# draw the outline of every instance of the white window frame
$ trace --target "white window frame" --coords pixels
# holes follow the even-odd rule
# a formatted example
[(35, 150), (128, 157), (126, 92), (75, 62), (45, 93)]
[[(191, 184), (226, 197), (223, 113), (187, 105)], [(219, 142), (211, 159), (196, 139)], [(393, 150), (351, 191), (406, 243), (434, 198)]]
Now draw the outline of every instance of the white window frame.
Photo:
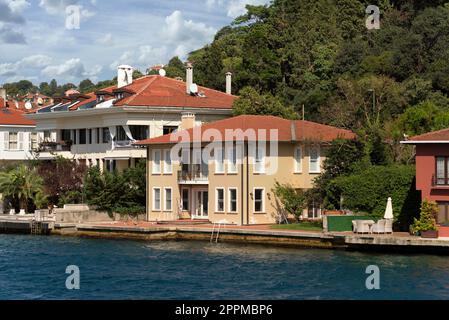
[[(19, 150), (19, 132), (9, 132), (8, 137), (8, 150), (12, 151), (16, 151)], [(13, 136), (17, 137), (16, 138), (14, 141), (10, 138)], [(11, 145), (13, 143), (15, 143), (15, 148), (12, 148)]]
[[(228, 162), (227, 168), (227, 172), (231, 174), (237, 174), (238, 172), (238, 163), (237, 158), (238, 160), (238, 155), (237, 146), (233, 144), (232, 147), (228, 148), (227, 151), (227, 164)], [(235, 155), (235, 162), (232, 161), (234, 160), (233, 158)]]
[[(173, 211), (173, 191), (171, 187), (164, 187), (164, 211), (171, 212)], [(167, 208), (167, 190), (170, 190), (170, 208)]]
[[(225, 188), (221, 187), (217, 187), (216, 189), (215, 187), (215, 212), (220, 213), (224, 213), (226, 208), (225, 195)], [(218, 191), (221, 190), (223, 191), (223, 210), (219, 210), (218, 207)]]
[[(156, 150), (152, 150), (152, 174), (161, 174), (162, 158), (162, 151), (159, 149), (154, 149)], [(156, 166), (156, 153), (159, 153), (159, 162), (158, 166)], [(158, 168), (157, 170), (155, 169)]]
[[(155, 211), (161, 211), (161, 205), (162, 197), (161, 188), (159, 187), (153, 187), (152, 190), (152, 210)], [(159, 208), (156, 208), (156, 203), (155, 198), (156, 200), (155, 191), (158, 190), (159, 190)]]
[[(303, 151), (301, 146), (297, 146), (294, 150), (294, 173), (302, 173), (303, 169), (303, 160), (302, 162), (303, 156)], [(299, 156), (298, 158), (298, 154), (299, 152)]]
[[(171, 157), (171, 149), (165, 149), (163, 153), (164, 153), (164, 162), (163, 173), (166, 174), (172, 174), (173, 172), (173, 167)], [(169, 162), (167, 161), (168, 159), (169, 161)], [(168, 158), (167, 156), (168, 154)]]
[[(255, 150), (254, 163), (254, 173), (258, 174), (262, 174), (265, 173), (265, 166), (267, 153), (266, 150), (266, 146), (260, 147), (259, 143), (258, 143)], [(259, 156), (260, 155), (259, 150), (263, 150), (263, 153), (261, 158), (260, 161), (258, 160)]]
[[(253, 212), (256, 213), (265, 213), (265, 196), (266, 196), (265, 192), (265, 188), (263, 187), (254, 187), (253, 190)], [(262, 190), (262, 211), (256, 211), (255, 207), (256, 199), (256, 195), (255, 191), (257, 190)]]
[[(224, 151), (222, 147), (220, 146), (221, 147), (216, 147), (214, 150), (215, 168), (215, 174), (224, 174), (225, 172), (225, 162)], [(219, 162), (221, 165), (221, 170), (219, 170)], [(221, 157), (221, 161), (218, 161), (219, 156)]]
[[(321, 161), (320, 148), (317, 146), (313, 147), (309, 147), (309, 173), (320, 173), (321, 171)], [(315, 150), (317, 153), (317, 170), (312, 170), (311, 166), (312, 162), (312, 156), (311, 158), (312, 150)]]
[[(228, 212), (231, 213), (237, 213), (239, 211), (238, 208), (238, 188), (234, 187), (230, 187), (229, 189), (228, 187)], [(232, 190), (235, 190), (236, 198), (235, 196), (236, 210), (232, 210), (231, 201), (232, 200), (231, 193)]]

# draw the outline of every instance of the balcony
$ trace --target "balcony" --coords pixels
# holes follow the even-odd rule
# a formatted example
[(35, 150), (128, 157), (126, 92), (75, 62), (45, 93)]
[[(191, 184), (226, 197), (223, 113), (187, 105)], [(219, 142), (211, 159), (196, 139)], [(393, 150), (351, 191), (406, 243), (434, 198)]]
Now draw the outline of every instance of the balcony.
[(432, 175), (432, 180), (431, 182), (432, 188), (437, 189), (449, 189), (449, 177), (447, 178), (438, 178), (434, 175)]
[(177, 176), (178, 174), (178, 183), (181, 184), (207, 184), (209, 183), (208, 178), (208, 170), (207, 165), (201, 165), (203, 166), (197, 165), (184, 165), (182, 170), (179, 170)]
[(114, 144), (115, 148), (133, 148), (133, 141), (129, 140), (122, 140), (120, 141), (115, 141)]
[(71, 151), (72, 141), (66, 141), (54, 142), (47, 141), (40, 143), (36, 151), (37, 152), (50, 152), (67, 151)]

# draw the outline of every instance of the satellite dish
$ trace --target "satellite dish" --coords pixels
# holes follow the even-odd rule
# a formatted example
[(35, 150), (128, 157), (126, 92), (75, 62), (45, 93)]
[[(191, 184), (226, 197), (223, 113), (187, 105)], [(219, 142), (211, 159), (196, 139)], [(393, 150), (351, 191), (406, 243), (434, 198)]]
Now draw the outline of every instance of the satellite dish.
[(40, 96), (37, 101), (38, 104), (41, 105), (42, 105), (44, 101), (43, 100)]
[(28, 110), (32, 109), (32, 105), (30, 101), (27, 101), (25, 104), (25, 108)]
[(159, 75), (163, 77), (167, 76), (166, 75), (166, 71), (164, 69), (160, 69), (159, 71)]
[(193, 83), (190, 85), (190, 92), (194, 94), (197, 94), (198, 92), (198, 88), (197, 84)]

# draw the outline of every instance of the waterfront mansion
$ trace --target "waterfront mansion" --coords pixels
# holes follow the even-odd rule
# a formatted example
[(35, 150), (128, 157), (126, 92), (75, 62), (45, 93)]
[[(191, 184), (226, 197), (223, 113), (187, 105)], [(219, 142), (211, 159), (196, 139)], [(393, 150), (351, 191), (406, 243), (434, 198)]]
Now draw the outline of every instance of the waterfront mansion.
[[(274, 223), (287, 217), (273, 192), (276, 182), (290, 185), (298, 189), (308, 189), (313, 187), (313, 181), (321, 172), (326, 150), (332, 140), (340, 138), (345, 139), (352, 139), (356, 136), (350, 131), (330, 126), (302, 120), (288, 120), (272, 116), (244, 115), (221, 120), (195, 127), (194, 114), (186, 114), (183, 118), (185, 130), (141, 141), (136, 144), (147, 147), (147, 220), (152, 221), (167, 221), (181, 219), (205, 219), (215, 223), (225, 223), (241, 225)], [(320, 217), (319, 203), (304, 210), (302, 218), (311, 219)]]
[(137, 161), (146, 157), (145, 149), (134, 145), (134, 141), (155, 137), (178, 130), (181, 123), (181, 113), (192, 112), (196, 114), (196, 125), (229, 117), (231, 116), (233, 102), (237, 97), (231, 94), (231, 74), (223, 75), (223, 80), (226, 84), (227, 92), (223, 92), (198, 86), (193, 81), (193, 66), (187, 65), (186, 71), (186, 81), (165, 77), (165, 73), (162, 69), (159, 75), (150, 75), (137, 79), (133, 79), (133, 67), (124, 65), (118, 67), (117, 78), (117, 85), (86, 94), (74, 92), (65, 96), (54, 98), (53, 104), (39, 109), (26, 117), (36, 122), (36, 130), (44, 132), (55, 132), (53, 139), (40, 145), (38, 155), (39, 159), (52, 159), (57, 155), (86, 162), (88, 166), (98, 165), (101, 170), (121, 170), (134, 166)]

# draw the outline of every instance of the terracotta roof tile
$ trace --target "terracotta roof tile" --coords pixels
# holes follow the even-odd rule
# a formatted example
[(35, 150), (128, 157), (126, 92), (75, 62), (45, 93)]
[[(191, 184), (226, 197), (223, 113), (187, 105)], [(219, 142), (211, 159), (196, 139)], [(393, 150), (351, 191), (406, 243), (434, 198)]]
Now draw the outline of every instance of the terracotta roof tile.
[[(351, 139), (355, 139), (355, 134), (351, 131), (308, 121), (296, 120), (289, 120), (273, 116), (243, 115), (235, 117), (217, 121), (179, 132), (140, 141), (135, 144), (139, 145), (160, 144), (170, 144), (177, 143), (183, 137), (188, 136), (191, 142), (211, 142), (215, 139), (207, 135), (203, 135), (208, 129), (212, 129), (222, 137), (221, 141), (228, 140), (259, 140), (282, 141), (291, 141), (295, 140), (302, 141), (308, 140), (313, 141), (328, 142), (338, 138)], [(241, 138), (229, 137), (230, 132), (241, 129), (244, 132), (253, 129), (254, 136), (246, 136)], [(271, 134), (270, 130), (277, 130), (277, 137)]]
[(408, 143), (412, 143), (414, 141), (418, 141), (416, 142), (423, 141), (449, 141), (449, 128), (445, 128), (447, 129), (444, 129), (427, 133), (424, 134), (411, 137), (407, 140)]
[(0, 125), (19, 125), (34, 126), (35, 122), (24, 117), (25, 112), (17, 109), (0, 107)]

